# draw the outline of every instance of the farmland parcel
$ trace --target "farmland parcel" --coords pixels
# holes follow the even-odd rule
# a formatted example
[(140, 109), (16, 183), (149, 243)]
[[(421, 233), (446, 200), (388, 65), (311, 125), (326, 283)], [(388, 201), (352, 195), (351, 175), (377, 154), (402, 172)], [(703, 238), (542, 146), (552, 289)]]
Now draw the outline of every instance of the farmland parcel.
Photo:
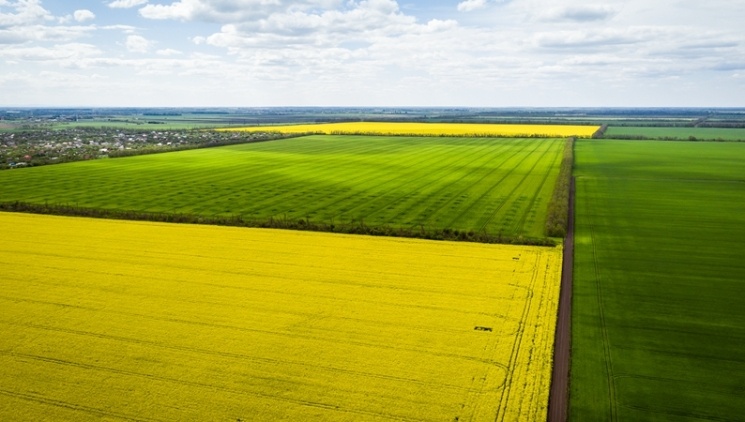
[(271, 126), (258, 126), (224, 129), (228, 131), (242, 131), (256, 132), (275, 131), (283, 133), (355, 134), (426, 136), (450, 136), (525, 137), (590, 137), (600, 126), (562, 125), (528, 125), (506, 124), (471, 124), (449, 123), (371, 122), (351, 122), (349, 123), (337, 123)]
[(704, 140), (710, 140), (745, 141), (745, 129), (739, 128), (720, 128), (698, 127), (640, 127), (610, 126), (605, 133), (606, 137), (612, 138), (617, 137), (621, 138), (628, 137), (671, 139), (687, 140), (689, 139)]
[(561, 256), (560, 249), (427, 241), (286, 231), (116, 221), (0, 213), (0, 232), (13, 242), (0, 242), (0, 309), (0, 368), (0, 420), (8, 420), (278, 420), (540, 420), (545, 418)]
[(93, 208), (207, 215), (238, 215), (247, 220), (287, 219), (293, 221), (304, 219), (331, 224), (358, 224), (434, 230), (448, 229), (518, 236), (543, 237), (547, 205), (554, 187), (565, 141), (561, 139), (528, 139), (331, 136), (322, 135), (253, 144), (108, 160), (99, 160), (0, 172), (0, 202), (24, 201), (40, 204), (63, 204)]
[(745, 249), (745, 145), (736, 143), (578, 141), (576, 151), (577, 192), (574, 283), (574, 300), (570, 419), (580, 421), (598, 420), (621, 421), (659, 420), (682, 421), (741, 420), (745, 412), (745, 355), (742, 348), (745, 343), (745, 261), (742, 254)]

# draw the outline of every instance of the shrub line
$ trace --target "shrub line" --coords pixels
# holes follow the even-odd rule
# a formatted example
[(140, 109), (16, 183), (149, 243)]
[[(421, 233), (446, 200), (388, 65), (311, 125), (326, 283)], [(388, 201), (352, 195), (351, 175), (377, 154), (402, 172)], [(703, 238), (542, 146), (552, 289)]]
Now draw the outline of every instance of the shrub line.
[(739, 142), (745, 142), (745, 139), (734, 139), (712, 138), (701, 138), (693, 136), (684, 137), (666, 136), (661, 136), (657, 137), (651, 136), (640, 135), (610, 134), (612, 135), (604, 136), (599, 139), (618, 140), (654, 141), (666, 141), (689, 142), (718, 142), (722, 143)]
[(15, 201), (13, 202), (0, 202), (0, 211), (95, 218), (126, 220), (242, 227), (284, 229), (323, 232), (426, 239), (431, 240), (462, 241), (480, 243), (543, 246), (556, 246), (557, 242), (550, 238), (538, 238), (519, 236), (505, 236), (500, 233), (496, 235), (485, 232), (478, 232), (446, 228), (442, 229), (429, 229), (423, 226), (412, 227), (370, 226), (363, 221), (338, 224), (312, 221), (308, 218), (302, 219), (279, 218), (271, 217), (267, 219), (244, 219), (242, 215), (220, 216), (209, 216), (181, 213), (161, 213), (130, 210), (117, 210), (81, 207), (74, 205), (52, 204), (38, 204)]
[(563, 156), (559, 173), (551, 198), (548, 205), (545, 232), (546, 236), (553, 237), (565, 237), (567, 233), (567, 221), (571, 180), (574, 156), (574, 146), (575, 138), (571, 137), (566, 140)]

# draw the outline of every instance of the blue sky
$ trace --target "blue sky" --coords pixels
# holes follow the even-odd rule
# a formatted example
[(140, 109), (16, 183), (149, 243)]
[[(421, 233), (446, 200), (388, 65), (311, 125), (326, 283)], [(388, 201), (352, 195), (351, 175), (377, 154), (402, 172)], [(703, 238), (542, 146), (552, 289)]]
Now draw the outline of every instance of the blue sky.
[(738, 0), (613, 0), (597, 2), (574, 0), (400, 0), (0, 0), (0, 106), (496, 106), (693, 106), (714, 107), (745, 106), (745, 4)]

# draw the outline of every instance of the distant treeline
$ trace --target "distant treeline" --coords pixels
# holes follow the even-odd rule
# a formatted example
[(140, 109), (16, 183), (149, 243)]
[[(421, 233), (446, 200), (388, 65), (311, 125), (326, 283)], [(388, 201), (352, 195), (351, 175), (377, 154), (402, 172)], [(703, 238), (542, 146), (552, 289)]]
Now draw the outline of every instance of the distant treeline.
[(592, 136), (593, 139), (602, 139), (608, 127), (608, 124), (602, 124), (601, 126)]
[(548, 206), (545, 232), (547, 236), (554, 237), (565, 237), (567, 233), (570, 188), (573, 164), (574, 152), (574, 138), (569, 138), (566, 142), (563, 154), (560, 170), (553, 193)]
[(673, 141), (709, 142), (745, 142), (745, 140), (716, 138), (707, 138), (691, 136), (686, 137), (666, 136), (654, 137), (639, 135), (612, 134), (608, 139), (615, 140), (644, 140)]
[(745, 128), (745, 122), (741, 121), (734, 120), (730, 121), (708, 121), (698, 124), (697, 127), (708, 128)]
[(558, 242), (549, 238), (535, 238), (519, 236), (504, 236), (500, 233), (496, 234), (453, 229), (429, 229), (424, 226), (409, 227), (371, 226), (365, 224), (362, 220), (354, 222), (338, 224), (314, 221), (308, 218), (302, 219), (275, 218), (261, 219), (246, 219), (239, 215), (223, 216), (207, 216), (183, 213), (159, 213), (129, 210), (115, 210), (83, 207), (59, 204), (38, 204), (16, 201), (0, 203), (0, 211), (97, 218), (174, 223), (196, 224), (243, 227), (282, 229), (367, 235), (426, 239), (433, 240), (460, 241), (499, 244), (509, 244), (543, 246), (556, 246)]
[(300, 136), (293, 134), (279, 134), (275, 132), (270, 133), (256, 132), (251, 136), (240, 138), (211, 140), (205, 143), (197, 144), (187, 144), (164, 147), (146, 147), (138, 149), (124, 150), (113, 150), (108, 153), (108, 158), (119, 158), (160, 153), (181, 151), (206, 148), (252, 143), (271, 141), (281, 139), (285, 139)]
[(693, 120), (636, 120), (632, 119), (626, 120), (613, 120), (611, 125), (621, 127), (658, 127), (681, 128), (715, 128), (732, 129), (745, 128), (745, 121), (741, 120), (708, 120), (704, 118)]

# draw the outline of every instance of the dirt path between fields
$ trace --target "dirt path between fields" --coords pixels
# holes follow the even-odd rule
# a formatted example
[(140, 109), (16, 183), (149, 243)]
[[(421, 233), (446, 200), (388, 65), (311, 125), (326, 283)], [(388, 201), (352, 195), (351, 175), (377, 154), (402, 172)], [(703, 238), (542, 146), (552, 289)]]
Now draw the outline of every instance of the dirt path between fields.
[(569, 379), (571, 336), (571, 318), (574, 236), (575, 177), (572, 177), (570, 187), (567, 226), (567, 233), (564, 243), (562, 271), (557, 323), (554, 346), (552, 379), (550, 389), (547, 422), (566, 422), (568, 413)]

